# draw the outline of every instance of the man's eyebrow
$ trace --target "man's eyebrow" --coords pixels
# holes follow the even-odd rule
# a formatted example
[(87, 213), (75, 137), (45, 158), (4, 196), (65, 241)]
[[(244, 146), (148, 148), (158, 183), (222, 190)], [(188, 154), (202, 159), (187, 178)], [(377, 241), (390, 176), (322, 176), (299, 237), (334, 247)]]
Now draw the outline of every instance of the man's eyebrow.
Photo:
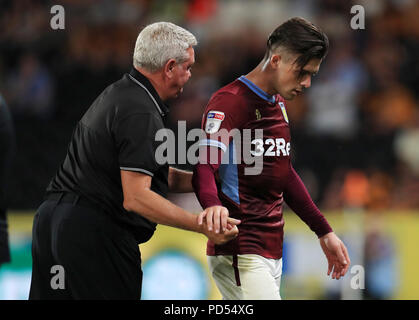
[(318, 69), (313, 71), (304, 69), (301, 69), (301, 73), (308, 73), (312, 75), (316, 75), (317, 74), (319, 70)]

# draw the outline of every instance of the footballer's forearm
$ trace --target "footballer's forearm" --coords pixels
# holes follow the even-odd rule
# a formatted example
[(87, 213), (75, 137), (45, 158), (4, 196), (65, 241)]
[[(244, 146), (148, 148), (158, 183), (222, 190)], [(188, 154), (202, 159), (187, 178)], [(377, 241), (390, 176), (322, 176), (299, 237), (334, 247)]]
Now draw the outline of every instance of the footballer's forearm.
[(192, 182), (195, 194), (203, 209), (214, 206), (223, 206), (218, 196), (218, 192), (216, 183), (215, 178), (215, 173), (219, 167), (221, 160), (223, 154), (221, 149), (217, 148), (217, 150), (212, 149), (212, 155), (215, 153), (217, 161), (214, 161), (217, 163), (211, 163), (211, 147), (205, 147), (208, 149), (206, 151), (207, 159), (202, 159), (194, 168)]
[(196, 196), (201, 205), (203, 209), (213, 206), (222, 206), (220, 199), (218, 197), (218, 193), (213, 170), (210, 165), (206, 164), (197, 164), (194, 169), (194, 172), (192, 182)]
[(296, 172), (292, 166), (289, 174), (288, 183), (284, 191), (284, 200), (288, 205), (310, 228), (320, 238), (326, 234), (333, 231), (326, 219), (314, 203), (311, 198), (304, 184)]

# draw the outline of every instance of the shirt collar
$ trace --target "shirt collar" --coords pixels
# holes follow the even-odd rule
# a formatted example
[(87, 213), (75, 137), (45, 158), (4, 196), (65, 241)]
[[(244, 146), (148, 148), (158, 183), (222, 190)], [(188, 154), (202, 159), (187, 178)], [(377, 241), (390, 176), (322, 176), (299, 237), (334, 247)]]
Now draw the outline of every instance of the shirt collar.
[(157, 92), (151, 83), (146, 76), (145, 76), (136, 69), (132, 68), (129, 73), (128, 75), (134, 82), (145, 90), (150, 96), (155, 104), (156, 108), (159, 112), (162, 117), (166, 116), (168, 114), (169, 110), (167, 106), (161, 99)]
[(260, 97), (265, 100), (271, 103), (275, 103), (276, 99), (275, 95), (272, 96), (267, 93), (260, 88), (259, 87), (249, 80), (243, 75), (237, 79), (244, 83), (247, 87)]

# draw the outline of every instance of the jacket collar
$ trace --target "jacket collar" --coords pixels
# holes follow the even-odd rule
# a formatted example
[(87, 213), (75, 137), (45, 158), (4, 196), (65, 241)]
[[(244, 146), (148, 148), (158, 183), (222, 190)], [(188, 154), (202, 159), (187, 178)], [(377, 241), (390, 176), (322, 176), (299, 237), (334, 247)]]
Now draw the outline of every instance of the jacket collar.
[(136, 69), (132, 68), (129, 73), (128, 75), (131, 80), (141, 87), (149, 94), (153, 101), (156, 107), (156, 108), (162, 117), (166, 116), (168, 114), (169, 110), (167, 106), (161, 99), (157, 92), (151, 83), (146, 76), (145, 76)]

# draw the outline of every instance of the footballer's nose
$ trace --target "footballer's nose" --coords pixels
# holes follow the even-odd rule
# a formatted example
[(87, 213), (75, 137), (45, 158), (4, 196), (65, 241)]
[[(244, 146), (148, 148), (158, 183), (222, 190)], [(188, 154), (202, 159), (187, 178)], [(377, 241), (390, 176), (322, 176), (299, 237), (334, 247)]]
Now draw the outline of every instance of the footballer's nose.
[(311, 77), (309, 76), (307, 77), (300, 83), (302, 87), (307, 88), (309, 88), (311, 85)]

